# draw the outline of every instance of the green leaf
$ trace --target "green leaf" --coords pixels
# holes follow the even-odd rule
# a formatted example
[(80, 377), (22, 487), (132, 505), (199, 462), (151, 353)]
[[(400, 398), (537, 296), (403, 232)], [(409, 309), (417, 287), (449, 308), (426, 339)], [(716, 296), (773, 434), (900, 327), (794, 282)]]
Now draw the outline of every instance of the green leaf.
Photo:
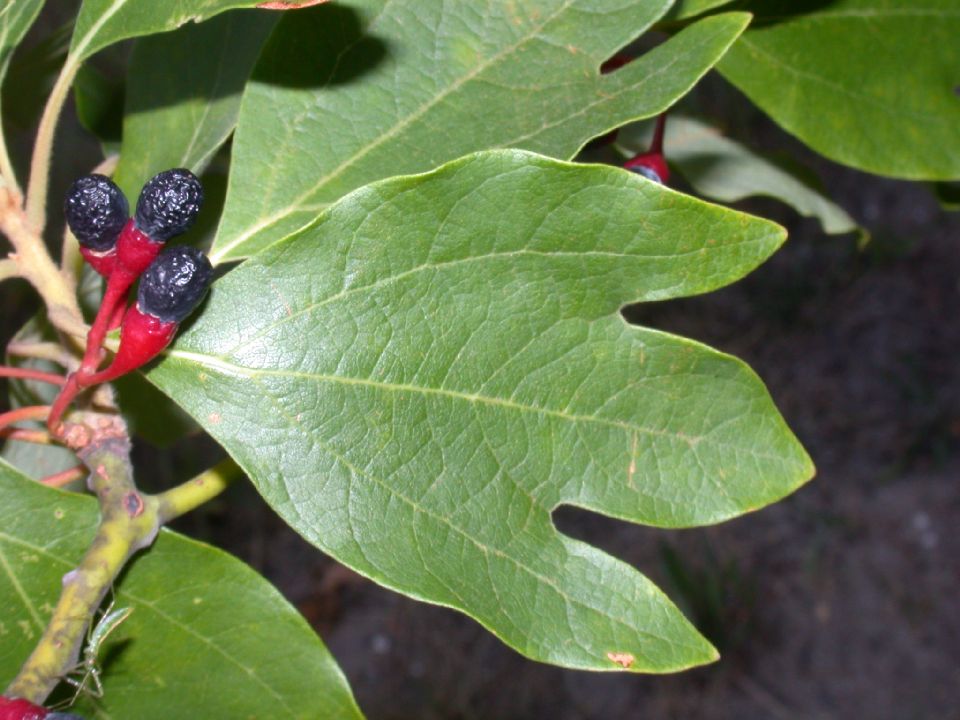
[[(133, 612), (111, 637), (100, 658), (109, 657), (104, 676), (105, 697), (95, 704), (83, 697), (76, 707), (85, 717), (150, 718), (190, 717), (281, 718), (361, 718), (346, 681), (326, 647), (302, 618), (263, 578), (228, 554), (164, 529), (151, 549), (135, 559), (115, 592), (116, 607), (133, 607)], [(0, 687), (12, 679), (38, 639), (58, 597), (62, 576), (76, 565), (94, 534), (99, 516), (97, 504), (92, 498), (50, 490), (24, 477), (0, 461), (0, 503), (7, 514), (0, 535), (0, 635)]]
[(109, 77), (91, 64), (84, 64), (79, 70), (73, 85), (76, 112), (81, 125), (103, 143), (105, 156), (110, 150), (116, 152), (122, 136), (123, 111), (126, 87), (122, 78)]
[(747, 273), (783, 243), (784, 232), (772, 223), (702, 203), (614, 167), (571, 164), (509, 149), (468, 156), (429, 174), (383, 181), (348, 195), (310, 226), (250, 259), (218, 281), (201, 316), (149, 377), (188, 411), (229, 451), (280, 515), (309, 541), (359, 572), (410, 596), (463, 610), (530, 658), (570, 667), (619, 670), (609, 653), (630, 653), (633, 671), (668, 672), (713, 660), (717, 655), (660, 591), (634, 569), (590, 546), (560, 535), (551, 523), (552, 510), (564, 503), (652, 526), (679, 527), (721, 521), (781, 498), (811, 476), (813, 466), (776, 411), (761, 381), (741, 362), (689, 340), (625, 324), (617, 309), (628, 301), (665, 299), (709, 291)]
[[(665, 147), (670, 164), (688, 181), (696, 192), (705, 197), (727, 203), (754, 196), (773, 197), (789, 205), (802, 215), (817, 218), (828, 234), (840, 234), (858, 231), (863, 232), (846, 212), (816, 189), (778, 165), (721, 134), (719, 130), (697, 120), (671, 114), (666, 126)], [(631, 156), (649, 147), (652, 127), (637, 125), (620, 130), (617, 141)]]
[(619, 71), (601, 77), (598, 66), (652, 24), (669, 5), (665, 0), (625, 4), (616, 0), (544, 0), (534, 3), (423, 3), (418, 0), (368, 1), (354, 9), (332, 4), (284, 18), (268, 42), (243, 99), (235, 138), (227, 205), (211, 254), (214, 263), (244, 257), (311, 222), (321, 209), (357, 187), (392, 175), (425, 171), (469, 152), (496, 147), (522, 148), (569, 159), (590, 139), (624, 123), (657, 114), (683, 95), (724, 53), (749, 20), (747, 14), (729, 14), (698, 22)]
[(960, 5), (954, 0), (838, 0), (827, 4), (819, 0), (761, 0), (746, 4), (756, 15), (756, 20), (718, 66), (720, 71), (778, 123), (815, 150), (836, 161), (877, 174), (913, 179), (960, 179), (960, 73)]
[(125, 39), (168, 31), (190, 22), (200, 22), (230, 9), (253, 7), (263, 0), (193, 0), (189, 3), (173, 2), (158, 2), (154, 0), (84, 0), (77, 19), (70, 51), (73, 61), (81, 61), (107, 46)]
[[(8, 72), (13, 54), (35, 20), (43, 6), (43, 0), (24, 0), (16, 2), (9, 0), (0, 9), (0, 84), (3, 84)], [(6, 87), (3, 93), (4, 109), (0, 116), (4, 119), (0, 131), (3, 132), (3, 126), (8, 127), (13, 124), (12, 118), (8, 117), (11, 113), (8, 108), (12, 108), (21, 124), (26, 124), (24, 117), (27, 113), (17, 112), (19, 103), (27, 100), (23, 92), (12, 95)], [(42, 85), (35, 72), (33, 76), (33, 86)], [(29, 84), (23, 87), (28, 93), (32, 88)]]
[(677, 0), (666, 17), (666, 19), (673, 20), (678, 20), (692, 18), (718, 8), (724, 5), (730, 4), (733, 0)]
[(201, 25), (185, 25), (174, 32), (142, 38), (134, 46), (128, 74), (128, 92), (120, 160), (114, 179), (130, 198), (136, 198), (144, 182), (157, 172), (174, 167), (186, 167), (200, 175), (218, 148), (225, 142), (236, 124), (242, 90), (262, 45), (279, 18), (279, 13), (263, 11), (227, 12)]
[(33, 23), (43, 6), (43, 0), (19, 0), (5, 2), (0, 12), (0, 81), (5, 75), (11, 56)]

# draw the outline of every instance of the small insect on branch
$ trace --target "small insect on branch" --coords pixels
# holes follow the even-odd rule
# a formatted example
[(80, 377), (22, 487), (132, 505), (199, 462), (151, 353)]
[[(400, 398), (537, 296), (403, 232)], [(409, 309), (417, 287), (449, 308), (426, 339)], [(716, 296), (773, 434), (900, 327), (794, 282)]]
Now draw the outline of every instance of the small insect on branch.
[(73, 705), (82, 693), (86, 693), (95, 698), (102, 698), (104, 693), (101, 677), (101, 670), (96, 663), (101, 647), (108, 637), (132, 612), (133, 608), (128, 607), (113, 609), (112, 601), (102, 616), (90, 632), (86, 645), (83, 651), (83, 658), (75, 667), (64, 676), (63, 680), (77, 689), (69, 704)]

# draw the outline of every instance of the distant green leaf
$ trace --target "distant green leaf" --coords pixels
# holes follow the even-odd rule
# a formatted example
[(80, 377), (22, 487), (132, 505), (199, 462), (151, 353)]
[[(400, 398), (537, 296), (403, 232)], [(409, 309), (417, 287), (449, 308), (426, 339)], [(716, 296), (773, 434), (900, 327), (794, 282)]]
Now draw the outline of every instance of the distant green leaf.
[(333, 4), (285, 17), (268, 42), (243, 99), (234, 146), (227, 205), (211, 254), (215, 262), (247, 256), (312, 221), (320, 210), (357, 187), (392, 175), (425, 171), (469, 152), (494, 147), (519, 147), (562, 158), (572, 158), (586, 141), (622, 124), (659, 113), (684, 94), (719, 59), (749, 21), (747, 14), (728, 14), (698, 22), (614, 74), (600, 76), (600, 64), (650, 26), (669, 6), (668, 0), (624, 4), (618, 0), (542, 0), (538, 2), (424, 3), (417, 0), (368, 0), (350, 8)]
[[(116, 605), (134, 608), (130, 616), (111, 637), (105, 652), (104, 698), (94, 704), (85, 696), (76, 707), (85, 716), (166, 720), (171, 717), (212, 718), (361, 718), (346, 681), (326, 647), (302, 618), (263, 578), (227, 554), (169, 531), (162, 531), (153, 548), (137, 557), (115, 591)], [(0, 503), (6, 514), (0, 533), (0, 635), (0, 688), (7, 685), (33, 648), (58, 598), (62, 576), (76, 565), (93, 536), (98, 520), (98, 506), (92, 498), (50, 490), (24, 477), (0, 461)]]
[[(791, 173), (736, 142), (725, 137), (715, 128), (696, 120), (671, 114), (666, 126), (665, 147), (670, 164), (689, 182), (697, 193), (708, 198), (725, 202), (733, 202), (752, 196), (768, 196), (783, 201), (802, 215), (818, 218), (826, 233), (841, 234), (860, 230), (854, 220), (841, 208), (815, 189)], [(652, 133), (649, 126), (634, 126), (620, 130), (617, 142), (632, 155), (648, 147)]]
[(159, 2), (155, 0), (84, 0), (77, 19), (70, 51), (72, 58), (79, 61), (116, 42), (130, 38), (172, 30), (189, 22), (200, 22), (230, 9), (254, 7), (263, 0), (192, 0), (188, 2)]
[(838, 0), (826, 4), (820, 0), (755, 0), (744, 7), (756, 13), (755, 21), (718, 66), (719, 70), (783, 127), (821, 154), (844, 164), (878, 174), (911, 179), (960, 179), (960, 5), (954, 0)]
[(741, 277), (782, 244), (784, 232), (772, 223), (702, 203), (614, 167), (569, 164), (518, 151), (495, 151), (466, 157), (429, 174), (386, 180), (350, 194), (305, 229), (258, 254), (218, 281), (200, 317), (149, 377), (195, 417), (233, 455), (276, 511), (309, 541), (364, 575), (416, 598), (461, 609), (528, 657), (569, 667), (616, 670), (616, 653), (633, 655), (632, 671), (668, 672), (713, 660), (716, 654), (660, 591), (631, 567), (581, 542), (559, 535), (550, 514), (561, 503), (652, 526), (678, 527), (722, 521), (781, 498), (812, 476), (811, 463), (776, 411), (761, 381), (742, 363), (690, 340), (627, 325), (617, 311), (625, 303), (703, 293)]
[(186, 25), (171, 33), (150, 36), (137, 41), (131, 57), (121, 157), (114, 179), (129, 197), (136, 197), (142, 184), (157, 172), (174, 167), (186, 167), (199, 174), (234, 129), (239, 108), (241, 93), (260, 49), (279, 17), (280, 13), (264, 11), (238, 11), (225, 13), (200, 25)]

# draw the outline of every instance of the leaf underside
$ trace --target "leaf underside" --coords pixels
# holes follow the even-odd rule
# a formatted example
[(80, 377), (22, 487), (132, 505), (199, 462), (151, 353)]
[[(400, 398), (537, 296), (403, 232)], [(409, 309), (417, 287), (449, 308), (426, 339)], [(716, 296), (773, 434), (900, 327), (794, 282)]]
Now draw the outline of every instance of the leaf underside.
[(413, 597), (461, 609), (530, 658), (575, 668), (621, 669), (611, 656), (627, 653), (634, 671), (669, 672), (712, 660), (716, 653), (656, 587), (632, 568), (594, 548), (556, 533), (549, 514), (562, 503), (637, 522), (668, 528), (713, 523), (765, 505), (792, 491), (812, 475), (812, 464), (780, 418), (762, 384), (741, 362), (688, 340), (627, 325), (616, 311), (627, 301), (664, 299), (708, 291), (742, 276), (780, 246), (784, 232), (771, 223), (705, 204), (613, 167), (573, 165), (518, 151), (493, 151), (463, 158), (427, 175), (390, 179), (345, 197), (309, 227), (252, 258), (217, 282), (203, 313), (149, 377), (197, 419), (239, 461), (268, 502), (305, 538), (359, 572)]
[[(133, 607), (132, 615), (111, 635), (99, 657), (104, 666), (104, 698), (95, 702), (83, 695), (74, 709), (85, 717), (156, 719), (175, 717), (296, 718), (361, 718), (346, 681), (326, 647), (294, 609), (263, 578), (242, 563), (220, 551), (164, 529), (149, 551), (137, 557), (114, 592), (115, 607)], [(0, 687), (6, 686), (36, 644), (57, 600), (62, 576), (75, 567), (93, 537), (99, 517), (94, 499), (44, 488), (0, 460), (0, 504), (7, 514), (0, 535), (0, 634)]]

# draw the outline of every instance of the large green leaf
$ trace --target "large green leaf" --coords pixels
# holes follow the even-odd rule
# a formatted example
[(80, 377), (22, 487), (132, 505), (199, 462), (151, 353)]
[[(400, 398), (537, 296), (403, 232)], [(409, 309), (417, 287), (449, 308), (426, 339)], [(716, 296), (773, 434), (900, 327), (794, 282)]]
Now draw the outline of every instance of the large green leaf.
[(172, 30), (189, 22), (200, 22), (230, 9), (258, 6), (262, 0), (192, 0), (188, 3), (178, 2), (159, 2), (155, 0), (84, 0), (77, 18), (70, 53), (74, 61), (80, 61), (92, 55), (101, 49), (121, 40)]
[(469, 152), (495, 147), (517, 147), (570, 159), (588, 139), (627, 122), (659, 113), (684, 94), (722, 55), (746, 25), (749, 16), (737, 12), (698, 22), (616, 73), (600, 76), (599, 64), (646, 29), (668, 8), (668, 0), (626, 4), (617, 0), (543, 0), (520, 3), (482, 2), (424, 3), (419, 0), (365, 0), (352, 9), (332, 4), (285, 18), (269, 40), (242, 101), (225, 213), (211, 252), (214, 262), (244, 257), (313, 220), (320, 209), (361, 185), (392, 175), (425, 171)]
[[(666, 126), (665, 147), (668, 160), (701, 196), (724, 202), (734, 202), (751, 196), (768, 196), (783, 201), (803, 215), (817, 218), (828, 234), (841, 234), (860, 230), (854, 220), (841, 208), (815, 188), (794, 174), (736, 142), (723, 136), (718, 129), (696, 120), (672, 114)], [(652, 131), (651, 127), (638, 125), (620, 130), (617, 141), (631, 156), (649, 147)]]
[[(104, 677), (105, 697), (96, 703), (98, 718), (166, 719), (172, 717), (221, 718), (361, 718), (345, 679), (324, 645), (299, 615), (263, 578), (227, 554), (169, 531), (162, 531), (152, 549), (136, 558), (115, 592), (116, 606), (134, 608), (100, 656), (110, 658)], [(94, 499), (48, 489), (30, 480), (0, 460), (0, 504), (6, 513), (0, 536), (0, 687), (11, 680), (34, 646), (57, 599), (63, 575), (75, 566), (96, 531), (98, 508)], [(85, 717), (93, 717), (94, 707), (86, 697), (77, 706)]]
[(777, 122), (815, 150), (836, 161), (878, 174), (914, 179), (960, 179), (960, 100), (957, 96), (960, 80), (960, 5), (956, 0), (838, 0), (826, 4), (821, 0), (757, 0), (746, 5), (756, 13), (756, 20), (717, 67)]
[(227, 12), (205, 23), (186, 25), (171, 33), (150, 36), (137, 41), (132, 54), (129, 72), (121, 158), (114, 178), (129, 197), (135, 198), (144, 182), (155, 173), (173, 167), (186, 167), (199, 174), (233, 130), (236, 123), (241, 94), (260, 49), (279, 17), (279, 13), (264, 11)]
[(761, 381), (741, 362), (689, 340), (625, 324), (617, 309), (627, 301), (664, 299), (705, 292), (738, 278), (766, 258), (785, 239), (780, 227), (672, 192), (616, 167), (570, 164), (508, 149), (469, 156), (429, 174), (388, 180), (351, 193), (307, 228), (248, 260), (216, 284), (208, 304), (168, 358), (149, 375), (226, 447), (277, 511), (305, 538), (359, 572), (414, 597), (464, 610), (528, 657), (575, 668), (617, 669), (616, 652), (632, 655), (634, 671), (666, 672), (713, 660), (716, 654), (660, 591), (628, 565), (555, 531), (549, 514), (562, 503), (637, 522), (669, 528), (717, 522), (763, 506), (789, 493), (812, 475), (811, 463), (776, 411)]

